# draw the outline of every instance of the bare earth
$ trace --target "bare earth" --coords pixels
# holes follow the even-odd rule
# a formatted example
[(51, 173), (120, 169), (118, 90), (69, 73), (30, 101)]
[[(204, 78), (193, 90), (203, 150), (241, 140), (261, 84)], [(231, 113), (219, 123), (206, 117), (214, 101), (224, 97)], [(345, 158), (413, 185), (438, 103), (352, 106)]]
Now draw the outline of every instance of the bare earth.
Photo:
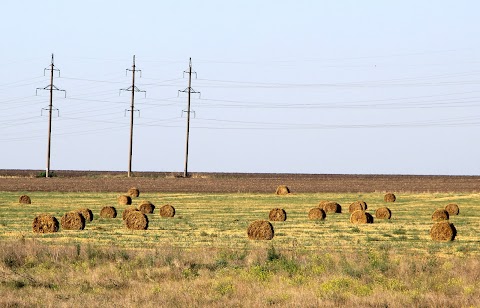
[(35, 178), (42, 171), (36, 170), (0, 170), (0, 191), (48, 191), (71, 192), (120, 192), (134, 186), (144, 192), (193, 193), (273, 193), (278, 185), (287, 185), (293, 193), (338, 192), (443, 192), (480, 192), (480, 176), (429, 176), (407, 175), (339, 175), (317, 174), (257, 174), (235, 173), (192, 173), (190, 178), (182, 178), (179, 174), (160, 172), (136, 172), (132, 178), (127, 178), (125, 172), (83, 171), (55, 171), (57, 177), (47, 178)]

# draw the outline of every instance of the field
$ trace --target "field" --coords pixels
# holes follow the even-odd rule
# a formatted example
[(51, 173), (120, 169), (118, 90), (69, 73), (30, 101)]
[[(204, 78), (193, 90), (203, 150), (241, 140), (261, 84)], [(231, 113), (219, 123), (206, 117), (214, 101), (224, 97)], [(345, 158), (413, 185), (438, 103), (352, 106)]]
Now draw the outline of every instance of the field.
[[(0, 203), (0, 306), (12, 307), (49, 306), (73, 307), (90, 305), (127, 307), (136, 306), (218, 306), (256, 307), (277, 306), (315, 307), (319, 306), (414, 307), (439, 306), (462, 307), (480, 307), (480, 231), (478, 207), (480, 196), (473, 188), (463, 191), (454, 185), (449, 190), (431, 186), (423, 192), (402, 188), (392, 189), (397, 195), (396, 203), (384, 203), (384, 191), (351, 192), (345, 187), (344, 192), (311, 192), (307, 186), (319, 178), (291, 180), (298, 189), (286, 196), (273, 195), (277, 183), (289, 184), (288, 178), (261, 177), (263, 181), (272, 183), (268, 193), (251, 191), (217, 192), (222, 182), (235, 180), (203, 175), (193, 179), (181, 179), (165, 177), (126, 179), (116, 175), (67, 177), (39, 179), (11, 175), (0, 180), (0, 188), (15, 180), (18, 189), (2, 190)], [(87, 206), (94, 212), (94, 219), (81, 231), (60, 230), (56, 233), (40, 235), (32, 232), (32, 221), (37, 213), (50, 213), (60, 219), (64, 212)], [(143, 200), (149, 200), (158, 207), (153, 214), (149, 214), (149, 228), (145, 231), (134, 231), (124, 228), (121, 216), (124, 206), (116, 205), (116, 197), (129, 189), (128, 185), (141, 187), (141, 196), (133, 201), (136, 206)], [(458, 203), (461, 214), (450, 218), (458, 233), (454, 242), (433, 242), (428, 234), (432, 225), (431, 214), (435, 209), (444, 207), (449, 203)], [(288, 214), (286, 222), (273, 222), (276, 236), (270, 241), (251, 241), (246, 236), (247, 224), (258, 219), (267, 219), (269, 210), (275, 207), (284, 208)], [(393, 212), (391, 220), (375, 220), (374, 224), (354, 225), (349, 222), (348, 205), (357, 200), (366, 200), (370, 214), (377, 208), (387, 205)], [(343, 213), (329, 214), (324, 221), (308, 221), (307, 212), (322, 200), (334, 200), (342, 205)], [(80, 191), (59, 186), (58, 182), (91, 181), (92, 179), (111, 183), (110, 188), (125, 185), (123, 190)], [(144, 190), (140, 184), (150, 181), (161, 186), (164, 181), (179, 181), (179, 191), (163, 190), (154, 186)], [(115, 206), (119, 214), (115, 219), (99, 218), (100, 209), (107, 205)], [(175, 218), (161, 218), (157, 209), (164, 204), (171, 204), (176, 210)], [(202, 192), (183, 192), (184, 187), (191, 185), (197, 187), (204, 179), (212, 187), (202, 186)], [(31, 205), (18, 205), (18, 197), (26, 192), (32, 199)], [(30, 189), (37, 181), (50, 184), (49, 189)], [(240, 179), (244, 182), (260, 181), (257, 175)], [(453, 179), (435, 179), (431, 181), (447, 183)], [(479, 182), (476, 177), (466, 177), (466, 181)], [(340, 188), (347, 180), (335, 182)], [(387, 183), (398, 183), (393, 176)]]

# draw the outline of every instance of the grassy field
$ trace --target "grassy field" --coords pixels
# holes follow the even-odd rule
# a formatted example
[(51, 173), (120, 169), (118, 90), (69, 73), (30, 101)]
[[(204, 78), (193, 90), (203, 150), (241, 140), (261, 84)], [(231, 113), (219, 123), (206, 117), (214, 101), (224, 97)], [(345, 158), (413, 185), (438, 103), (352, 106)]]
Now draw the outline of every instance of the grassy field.
[[(141, 200), (149, 200), (158, 207), (168, 203), (176, 208), (175, 218), (161, 218), (157, 211), (149, 215), (149, 229), (145, 231), (126, 230), (120, 217), (125, 206), (116, 205), (117, 193), (82, 193), (30, 192), (32, 205), (18, 205), (20, 193), (2, 192), (0, 202), (0, 293), (7, 295), (0, 298), (0, 306), (83, 306), (87, 305), (146, 306), (303, 306), (443, 306), (464, 307), (480, 305), (480, 215), (478, 208), (480, 194), (443, 193), (433, 194), (397, 194), (397, 203), (384, 203), (382, 193), (354, 194), (294, 194), (282, 197), (268, 194), (143, 194), (132, 203), (137, 206)], [(81, 231), (61, 230), (52, 234), (36, 234), (32, 232), (32, 221), (36, 214), (49, 213), (60, 219), (65, 212), (84, 207), (91, 208), (95, 218)], [(458, 203), (461, 215), (450, 217), (458, 232), (455, 241), (444, 243), (432, 242), (429, 233), (432, 224), (431, 215), (435, 209), (444, 207), (449, 203)], [(245, 233), (249, 223), (258, 219), (267, 219), (269, 210), (276, 207), (284, 208), (288, 214), (286, 222), (274, 222), (275, 236), (272, 241), (250, 241)], [(352, 225), (349, 221), (348, 205), (357, 200), (366, 200), (370, 214), (386, 204), (392, 211), (392, 220), (378, 220), (368, 225)], [(309, 221), (306, 213), (321, 200), (331, 200), (342, 204), (343, 214), (328, 214), (324, 221)], [(101, 207), (114, 204), (118, 212), (117, 219), (99, 218)]]

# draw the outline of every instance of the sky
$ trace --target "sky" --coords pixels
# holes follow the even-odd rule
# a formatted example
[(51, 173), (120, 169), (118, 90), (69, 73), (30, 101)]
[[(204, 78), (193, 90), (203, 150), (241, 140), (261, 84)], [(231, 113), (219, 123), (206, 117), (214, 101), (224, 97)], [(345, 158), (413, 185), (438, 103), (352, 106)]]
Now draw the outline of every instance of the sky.
[(383, 1), (379, 0), (293, 1), (186, 1), (156, 1), (26, 0), (3, 2), (0, 84), (0, 145), (0, 169), (45, 169), (47, 152), (49, 91), (41, 90), (50, 84), (48, 67), (53, 53), (56, 72), (53, 85), (67, 92), (55, 91), (53, 98), (55, 110), (52, 121), (51, 170), (128, 170), (129, 153), (131, 92), (119, 90), (132, 86), (132, 59), (136, 56), (136, 87), (147, 92), (136, 93), (133, 143), (132, 171), (184, 172), (187, 96), (183, 91), (188, 87), (189, 57), (193, 67), (192, 88), (200, 94), (192, 94), (188, 172), (356, 174), (480, 175), (480, 144), (477, 139), (480, 122), (480, 42), (478, 38), (480, 2), (476, 1)]

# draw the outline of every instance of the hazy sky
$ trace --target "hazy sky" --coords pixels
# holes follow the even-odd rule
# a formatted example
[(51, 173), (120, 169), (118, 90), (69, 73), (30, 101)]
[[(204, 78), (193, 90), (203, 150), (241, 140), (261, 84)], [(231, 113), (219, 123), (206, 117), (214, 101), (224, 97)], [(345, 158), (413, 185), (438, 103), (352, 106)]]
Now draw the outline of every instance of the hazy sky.
[(0, 84), (0, 119), (1, 169), (44, 169), (46, 164), (48, 118), (42, 108), (48, 107), (48, 91), (34, 91), (49, 85), (49, 77), (43, 74), (54, 52), (56, 67), (61, 70), (60, 78), (55, 78), (54, 85), (66, 91), (67, 97), (55, 92), (54, 103), (60, 114), (53, 119), (51, 170), (128, 170), (129, 118), (124, 115), (130, 104), (130, 93), (118, 91), (131, 85), (131, 73), (125, 74), (134, 54), (143, 76), (137, 75), (137, 85), (147, 95), (137, 94), (134, 134), (133, 171), (184, 171), (186, 94), (177, 92), (186, 88), (188, 79), (183, 76), (190, 56), (198, 76), (191, 86), (202, 95), (193, 96), (189, 171), (222, 172), (436, 174), (480, 175), (480, 143), (478, 137), (480, 122), (480, 1), (333, 1), (76, 1), (27, 1), (3, 1), (0, 23), (2, 30)]

